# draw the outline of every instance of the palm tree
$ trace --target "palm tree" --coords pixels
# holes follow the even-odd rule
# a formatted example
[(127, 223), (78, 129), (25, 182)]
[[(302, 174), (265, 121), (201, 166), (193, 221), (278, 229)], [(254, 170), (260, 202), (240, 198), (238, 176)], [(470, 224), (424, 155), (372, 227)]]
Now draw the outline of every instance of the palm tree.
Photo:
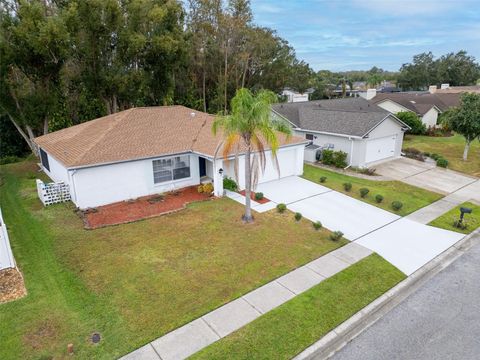
[(253, 221), (251, 210), (251, 192), (257, 185), (260, 172), (265, 170), (266, 160), (265, 154), (266, 148), (270, 148), (275, 168), (279, 171), (278, 162), (276, 155), (279, 144), (278, 131), (289, 137), (291, 133), (290, 127), (285, 122), (272, 119), (271, 112), (271, 104), (277, 101), (277, 97), (272, 91), (261, 90), (255, 95), (245, 88), (240, 88), (231, 102), (231, 111), (229, 115), (218, 116), (212, 125), (212, 130), (215, 135), (221, 130), (223, 134), (224, 140), (222, 145), (224, 158), (227, 158), (233, 151), (235, 155), (235, 172), (238, 182), (238, 156), (240, 152), (245, 152), (245, 213), (242, 218), (247, 223)]

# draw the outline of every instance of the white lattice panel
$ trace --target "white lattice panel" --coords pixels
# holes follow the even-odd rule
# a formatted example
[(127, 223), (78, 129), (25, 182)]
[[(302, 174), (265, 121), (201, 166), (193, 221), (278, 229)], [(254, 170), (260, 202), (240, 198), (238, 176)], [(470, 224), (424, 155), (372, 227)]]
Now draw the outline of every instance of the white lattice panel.
[(57, 203), (65, 202), (71, 200), (71, 198), (69, 189), (69, 185), (62, 182), (56, 183), (45, 183), (38, 179), (37, 180), (37, 189), (38, 195), (43, 204), (46, 206)]

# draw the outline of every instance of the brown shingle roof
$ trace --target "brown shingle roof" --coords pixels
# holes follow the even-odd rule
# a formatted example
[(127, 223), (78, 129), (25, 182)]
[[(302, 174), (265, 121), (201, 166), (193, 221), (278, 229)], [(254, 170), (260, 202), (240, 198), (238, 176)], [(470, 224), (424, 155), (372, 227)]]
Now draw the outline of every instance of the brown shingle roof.
[[(35, 142), (64, 165), (70, 168), (153, 157), (177, 153), (194, 151), (209, 156), (213, 157), (218, 146), (222, 139), (220, 135), (214, 136), (211, 131), (211, 126), (214, 120), (214, 116), (181, 106), (133, 108), (35, 138)], [(281, 145), (305, 142), (305, 140), (297, 137), (291, 137), (288, 141), (280, 135)], [(221, 150), (217, 156), (222, 155)]]

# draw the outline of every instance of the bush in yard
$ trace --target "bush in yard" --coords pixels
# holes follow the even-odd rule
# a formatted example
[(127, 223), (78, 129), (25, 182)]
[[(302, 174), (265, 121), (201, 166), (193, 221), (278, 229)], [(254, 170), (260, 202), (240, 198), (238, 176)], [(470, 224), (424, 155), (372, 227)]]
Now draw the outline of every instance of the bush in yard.
[(352, 187), (352, 184), (348, 182), (344, 183), (343, 182), (343, 187), (345, 191), (350, 191)]
[(403, 206), (403, 203), (399, 201), (393, 201), (391, 205), (392, 205), (392, 207), (395, 211), (399, 211)]
[(454, 227), (462, 230), (466, 230), (468, 228), (468, 224), (466, 220), (464, 219), (461, 223), (459, 219), (455, 218), (453, 222), (453, 225)]
[(286, 211), (287, 207), (285, 204), (281, 203), (276, 206), (278, 207), (276, 207), (278, 212), (280, 213), (284, 213)]
[(423, 153), (419, 150), (415, 148), (411, 147), (407, 148), (402, 151), (404, 152), (406, 157), (421, 161), (425, 161)]
[(334, 165), (334, 152), (335, 151), (326, 149), (322, 151), (322, 163), (326, 165)]
[(440, 156), (442, 155), (440, 155), (436, 153), (432, 153), (430, 157), (434, 160), (436, 161), (437, 160), (442, 157)]
[(344, 235), (343, 232), (340, 231), (336, 231), (330, 234), (330, 238), (332, 241), (336, 241), (340, 240), (343, 236)]
[(14, 156), (7, 156), (0, 158), (0, 165), (4, 165), (21, 161), (22, 159), (20, 157)]
[(415, 135), (421, 135), (425, 134), (427, 129), (426, 128), (425, 124), (423, 124), (421, 119), (414, 113), (412, 112), (407, 111), (405, 112), (400, 112), (396, 114), (397, 115), (395, 116), (408, 125), (411, 129), (407, 131), (407, 133)]
[(430, 157), (431, 154), (429, 152), (425, 152), (422, 154), (426, 157)]
[(302, 214), (298, 212), (296, 212), (294, 216), (296, 221), (300, 221), (302, 218)]
[(383, 201), (384, 197), (382, 195), (378, 194), (375, 196), (375, 200), (377, 203), (381, 203)]
[(436, 165), (440, 167), (445, 168), (447, 167), (449, 162), (448, 161), (447, 159), (443, 158), (442, 159), (441, 157), (436, 160)]
[(325, 183), (327, 179), (327, 177), (326, 176), (322, 176), (322, 178), (321, 176), (319, 180), (320, 182), (321, 183)]
[(264, 194), (261, 192), (256, 192), (255, 195), (255, 200), (262, 200), (264, 198)]
[(319, 221), (314, 222), (312, 223), (315, 230), (320, 230), (322, 227), (322, 223)]
[(207, 183), (203, 185), (203, 192), (207, 194), (211, 194), (213, 192), (214, 188), (212, 183)]
[(201, 183), (197, 188), (198, 193), (203, 193), (204, 191), (203, 185)]
[(365, 198), (369, 192), (369, 189), (367, 188), (362, 188), (358, 191), (360, 192), (360, 196), (363, 198)]
[(227, 190), (233, 191), (237, 191), (238, 187), (237, 183), (232, 179), (228, 177), (225, 177), (223, 180), (223, 188)]
[(346, 153), (342, 151), (338, 151), (333, 153), (333, 163), (335, 167), (340, 168), (344, 168), (348, 165), (346, 160), (347, 158), (347, 153)]

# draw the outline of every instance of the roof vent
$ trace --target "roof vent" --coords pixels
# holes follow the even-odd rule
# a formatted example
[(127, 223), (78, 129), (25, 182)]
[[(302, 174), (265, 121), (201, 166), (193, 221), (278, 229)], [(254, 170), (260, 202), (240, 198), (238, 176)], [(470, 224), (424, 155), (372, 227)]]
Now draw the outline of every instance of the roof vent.
[(191, 118), (193, 118), (197, 115), (196, 114), (195, 112), (191, 112), (190, 114)]

